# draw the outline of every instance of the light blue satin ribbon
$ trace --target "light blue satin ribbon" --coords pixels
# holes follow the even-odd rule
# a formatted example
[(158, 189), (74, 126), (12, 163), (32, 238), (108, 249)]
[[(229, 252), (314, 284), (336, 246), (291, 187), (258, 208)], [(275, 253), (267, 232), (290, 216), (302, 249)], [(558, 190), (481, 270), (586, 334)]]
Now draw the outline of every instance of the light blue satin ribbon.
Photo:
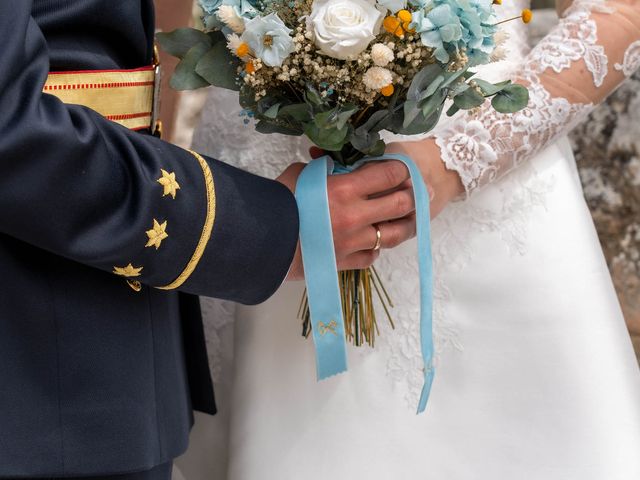
[(300, 238), (316, 357), (317, 378), (321, 380), (347, 370), (346, 344), (341, 301), (327, 192), (327, 176), (352, 171), (369, 162), (395, 160), (403, 162), (409, 170), (413, 185), (416, 207), (421, 312), (420, 317), (421, 346), (424, 365), (424, 383), (417, 410), (419, 414), (425, 410), (434, 377), (432, 324), (433, 292), (433, 279), (430, 228), (429, 195), (421, 173), (412, 160), (405, 156), (396, 154), (364, 159), (349, 167), (335, 165), (331, 158), (327, 156), (312, 161), (303, 171), (299, 177), (296, 188), (296, 194), (300, 215)]

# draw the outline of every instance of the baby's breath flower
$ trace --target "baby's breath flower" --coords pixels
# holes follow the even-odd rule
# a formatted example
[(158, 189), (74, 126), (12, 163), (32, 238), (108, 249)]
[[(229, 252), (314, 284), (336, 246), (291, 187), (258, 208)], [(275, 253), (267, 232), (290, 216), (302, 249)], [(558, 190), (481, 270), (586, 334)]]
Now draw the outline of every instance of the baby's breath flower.
[(374, 64), (381, 67), (384, 67), (388, 64), (394, 60), (394, 53), (388, 46), (381, 43), (377, 43), (372, 46), (371, 53), (371, 58)]
[(392, 72), (385, 68), (376, 66), (370, 68), (363, 76), (363, 82), (368, 89), (372, 90), (377, 91), (391, 84), (393, 80)]

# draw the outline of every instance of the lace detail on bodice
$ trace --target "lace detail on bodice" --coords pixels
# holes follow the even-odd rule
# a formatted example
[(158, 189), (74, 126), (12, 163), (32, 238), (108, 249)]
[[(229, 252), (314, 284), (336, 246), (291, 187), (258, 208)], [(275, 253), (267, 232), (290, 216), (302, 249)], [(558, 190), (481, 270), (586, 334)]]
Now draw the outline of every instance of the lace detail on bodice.
[(629, 46), (625, 52), (623, 62), (622, 64), (618, 63), (615, 64), (614, 68), (619, 71), (623, 72), (625, 76), (630, 77), (640, 66), (640, 40), (634, 42)]
[[(530, 101), (526, 108), (512, 115), (498, 114), (488, 104), (475, 111), (462, 113), (447, 129), (438, 131), (434, 135), (447, 168), (457, 171), (468, 194), (507, 173), (569, 131), (617, 86), (625, 78), (617, 72), (622, 69), (627, 76), (640, 65), (640, 49), (637, 44), (640, 31), (640, 7), (637, 1), (631, 6), (614, 1), (592, 0), (577, 0), (566, 10), (558, 25), (531, 51), (523, 63), (513, 73), (512, 78), (529, 86)], [(609, 57), (620, 57), (625, 48), (623, 66), (616, 64), (615, 68), (610, 68)], [(609, 76), (616, 77), (604, 82)]]

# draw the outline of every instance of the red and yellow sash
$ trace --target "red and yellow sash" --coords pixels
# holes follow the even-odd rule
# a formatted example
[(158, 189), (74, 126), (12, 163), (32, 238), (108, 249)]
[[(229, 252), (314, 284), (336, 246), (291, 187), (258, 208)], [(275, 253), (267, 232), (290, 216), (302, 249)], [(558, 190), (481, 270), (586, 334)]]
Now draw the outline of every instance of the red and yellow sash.
[(77, 71), (50, 73), (42, 92), (58, 97), (63, 103), (81, 105), (91, 108), (106, 118), (133, 130), (151, 129), (155, 122), (155, 96), (157, 85), (157, 68), (152, 66), (129, 70)]

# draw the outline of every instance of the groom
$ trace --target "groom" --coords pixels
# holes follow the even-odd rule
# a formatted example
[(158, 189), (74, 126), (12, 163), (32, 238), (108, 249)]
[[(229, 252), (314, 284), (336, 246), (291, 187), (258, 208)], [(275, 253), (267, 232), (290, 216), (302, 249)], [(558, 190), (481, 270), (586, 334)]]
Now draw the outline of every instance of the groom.
[[(298, 239), (297, 207), (291, 193), (300, 165), (290, 167), (277, 182), (254, 176), (211, 159), (178, 148), (150, 135), (152, 108), (143, 107), (153, 96), (153, 69), (143, 68), (152, 62), (154, 24), (152, 0), (1, 0), (0, 11), (0, 275), (0, 477), (77, 477), (133, 479), (169, 479), (172, 460), (186, 449), (193, 409), (216, 413), (197, 298), (186, 294), (212, 296), (253, 304), (267, 299), (287, 276), (300, 277), (302, 269), (296, 247)], [(404, 168), (395, 161), (329, 180), (329, 191), (332, 214), (339, 267), (352, 268), (369, 265), (375, 257), (376, 233), (371, 224), (406, 216), (407, 206), (396, 193), (377, 200), (375, 212), (362, 206), (371, 195), (393, 189), (407, 178)], [(384, 223), (393, 244), (413, 236), (406, 223)], [(104, 117), (114, 108), (122, 110)]]

